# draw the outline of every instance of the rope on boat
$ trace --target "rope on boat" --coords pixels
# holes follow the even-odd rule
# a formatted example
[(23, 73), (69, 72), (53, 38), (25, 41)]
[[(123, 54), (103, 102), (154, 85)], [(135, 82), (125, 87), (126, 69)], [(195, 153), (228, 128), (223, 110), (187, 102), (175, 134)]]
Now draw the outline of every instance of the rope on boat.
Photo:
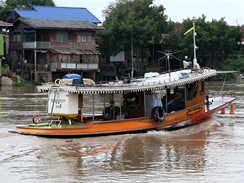
[(222, 94), (224, 86), (227, 76), (227, 75), (226, 73), (225, 78), (223, 82), (222, 87), (220, 91), (220, 94), (223, 98), (223, 92)]
[(54, 122), (58, 127), (60, 125), (62, 121), (61, 118), (62, 117), (53, 117), (55, 118), (48, 116), (43, 116), (42, 118), (41, 114), (38, 114), (34, 115), (32, 119), (33, 123), (37, 125), (38, 124), (43, 121), (47, 121), (50, 127)]
[[(40, 122), (46, 120), (44, 118), (39, 115), (41, 114), (37, 114), (33, 116), (32, 120), (34, 124), (39, 124)], [(37, 121), (36, 119), (37, 117)]]
[(56, 97), (57, 89), (55, 89), (53, 103), (52, 103), (51, 116), (53, 113), (54, 104)]

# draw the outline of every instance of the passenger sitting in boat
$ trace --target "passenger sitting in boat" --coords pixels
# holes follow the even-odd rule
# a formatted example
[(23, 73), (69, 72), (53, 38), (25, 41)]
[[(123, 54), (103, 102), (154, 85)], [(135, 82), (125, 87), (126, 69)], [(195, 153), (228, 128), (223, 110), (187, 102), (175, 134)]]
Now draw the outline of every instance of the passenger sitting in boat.
[(167, 105), (167, 112), (170, 113), (174, 111), (176, 111), (181, 110), (185, 108), (184, 102), (182, 97), (181, 94), (177, 93), (172, 101), (170, 101)]
[(162, 103), (160, 93), (158, 92), (154, 92), (156, 93), (153, 93), (152, 97), (153, 107), (158, 106), (162, 107)]
[(106, 107), (103, 113), (103, 118), (104, 122), (106, 120), (116, 120), (118, 115), (119, 115), (120, 111), (119, 107), (115, 106), (115, 105), (114, 101), (110, 101), (110, 106)]

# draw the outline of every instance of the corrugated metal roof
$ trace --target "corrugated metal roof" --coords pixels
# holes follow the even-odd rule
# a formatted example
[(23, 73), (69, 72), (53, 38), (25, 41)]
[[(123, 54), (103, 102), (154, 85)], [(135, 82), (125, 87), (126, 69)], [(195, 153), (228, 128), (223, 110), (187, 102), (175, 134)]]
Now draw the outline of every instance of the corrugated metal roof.
[(12, 23), (11, 23), (0, 21), (0, 27), (6, 27), (13, 26)]
[(52, 28), (60, 29), (64, 29), (75, 30), (79, 29), (88, 30), (103, 30), (104, 28), (93, 23), (87, 21), (77, 20), (59, 20), (41, 19), (37, 19), (23, 18), (19, 18), (18, 20), (36, 29), (54, 29)]
[(15, 10), (17, 14), (21, 17), (35, 19), (42, 19), (69, 20), (82, 20), (94, 23), (101, 23), (101, 21), (95, 17), (92, 13), (85, 8), (71, 7), (64, 7), (46, 6), (32, 6), (32, 9), (30, 10)]
[(57, 48), (49, 50), (54, 53), (65, 54), (70, 54), (85, 55), (100, 55), (100, 52), (99, 52), (95, 50), (82, 50), (84, 49), (80, 50), (76, 49), (65, 48), (61, 49), (63, 48)]

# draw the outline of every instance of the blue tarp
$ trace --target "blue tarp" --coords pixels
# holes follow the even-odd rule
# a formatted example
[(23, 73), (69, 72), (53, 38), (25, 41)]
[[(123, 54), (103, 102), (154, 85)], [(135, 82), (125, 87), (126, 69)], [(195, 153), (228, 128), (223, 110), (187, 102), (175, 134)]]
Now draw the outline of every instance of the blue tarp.
[(65, 74), (67, 75), (63, 76), (63, 78), (70, 79), (82, 79), (82, 76), (78, 74)]

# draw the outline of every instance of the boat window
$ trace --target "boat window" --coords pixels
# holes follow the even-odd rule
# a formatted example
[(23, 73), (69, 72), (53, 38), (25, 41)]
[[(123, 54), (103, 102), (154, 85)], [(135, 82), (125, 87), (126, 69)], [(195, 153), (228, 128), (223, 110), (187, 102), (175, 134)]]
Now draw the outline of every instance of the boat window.
[(205, 82), (203, 81), (201, 81), (200, 90), (200, 95), (203, 95), (205, 91), (204, 92), (205, 88)]
[(181, 110), (185, 108), (185, 88), (176, 87), (176, 89), (175, 87), (172, 93), (172, 89), (167, 89), (167, 103), (165, 107), (167, 109), (165, 109), (167, 113), (172, 113), (170, 112)]
[(187, 95), (186, 96), (186, 100), (191, 100), (196, 96), (197, 92), (197, 82), (195, 82), (193, 83), (187, 84), (186, 87), (186, 91)]
[(124, 94), (123, 98), (123, 106), (125, 114), (125, 118), (132, 118), (144, 116), (143, 111), (144, 111), (143, 100), (144, 102), (143, 93), (141, 92), (137, 93), (128, 93)]

